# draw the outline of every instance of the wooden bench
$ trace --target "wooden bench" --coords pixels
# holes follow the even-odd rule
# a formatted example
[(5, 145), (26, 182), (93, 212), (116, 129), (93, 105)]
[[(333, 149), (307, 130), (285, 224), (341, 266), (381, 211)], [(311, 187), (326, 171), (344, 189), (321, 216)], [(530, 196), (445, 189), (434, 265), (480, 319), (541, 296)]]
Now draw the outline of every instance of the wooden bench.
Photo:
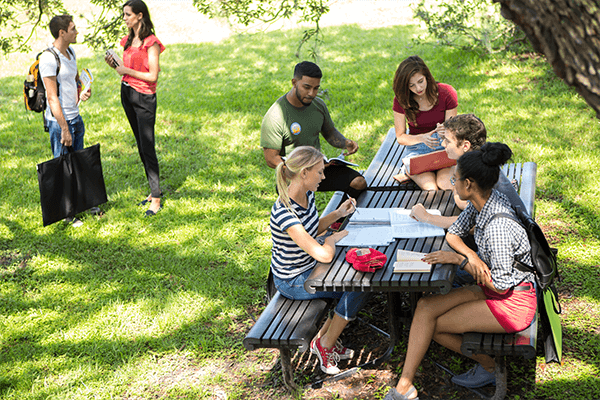
[(472, 332), (464, 334), (460, 352), (469, 357), (475, 354), (486, 354), (495, 356), (496, 368), (495, 372), (496, 380), (496, 389), (494, 395), (489, 399), (494, 400), (500, 400), (505, 398), (507, 390), (507, 380), (505, 356), (522, 356), (526, 359), (530, 359), (535, 357), (536, 353), (537, 331), (538, 320), (537, 313), (529, 327), (522, 331), (511, 334), (485, 334)]
[(287, 299), (277, 291), (251, 330), (242, 342), (247, 350), (254, 350), (260, 348), (279, 348), (284, 383), (290, 390), (295, 391), (297, 387), (294, 382), (291, 360), (292, 351), (298, 350), (303, 352), (309, 349), (310, 342), (317, 332), (320, 323), (328, 311), (331, 301), (327, 299), (319, 299), (299, 301)]
[[(470, 332), (464, 335), (461, 347), (461, 352), (468, 356), (475, 354), (486, 354), (495, 356), (496, 362), (496, 391), (491, 399), (496, 400), (505, 399), (507, 387), (505, 356), (522, 356), (527, 359), (535, 357), (537, 336), (537, 314), (529, 327), (522, 331), (512, 334), (486, 334)], [(402, 158), (405, 152), (405, 147), (397, 143), (394, 131), (390, 129), (376, 155), (364, 175), (369, 189), (374, 191), (397, 190), (415, 190), (419, 188), (412, 181), (402, 184), (394, 180), (393, 176), (399, 172), (402, 164)], [(527, 212), (533, 217), (535, 215), (534, 202), (536, 185), (537, 165), (532, 162), (521, 163), (503, 165), (502, 171), (510, 181), (516, 182), (517, 191), (526, 208)]]
[[(365, 173), (363, 174), (367, 182), (368, 190), (376, 191), (393, 190), (417, 190), (419, 189), (413, 181), (401, 184), (392, 178), (394, 175), (399, 173), (402, 163), (402, 158), (405, 153), (405, 147), (398, 144), (396, 140), (395, 132), (391, 129), (384, 139), (378, 151)], [(518, 188), (518, 192), (528, 211), (533, 218), (534, 214), (534, 208), (535, 186), (537, 171), (537, 165), (531, 161), (525, 163), (507, 164), (502, 167), (502, 172), (512, 181), (516, 181)]]

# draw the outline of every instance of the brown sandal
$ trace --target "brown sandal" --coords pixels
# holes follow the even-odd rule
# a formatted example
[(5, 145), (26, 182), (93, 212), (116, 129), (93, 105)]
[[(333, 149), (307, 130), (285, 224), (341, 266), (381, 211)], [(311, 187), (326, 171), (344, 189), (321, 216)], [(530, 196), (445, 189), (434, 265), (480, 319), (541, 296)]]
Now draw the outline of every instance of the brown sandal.
[(407, 175), (404, 173), (402, 172), (398, 174), (393, 176), (394, 179), (400, 183), (405, 183), (411, 180), (411, 178)]

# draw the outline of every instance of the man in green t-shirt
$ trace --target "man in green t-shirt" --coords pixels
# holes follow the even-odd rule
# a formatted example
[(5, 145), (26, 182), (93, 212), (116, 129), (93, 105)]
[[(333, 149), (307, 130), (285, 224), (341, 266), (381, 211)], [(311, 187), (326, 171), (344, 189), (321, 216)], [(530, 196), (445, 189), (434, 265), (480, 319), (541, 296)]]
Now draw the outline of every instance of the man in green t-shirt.
[[(358, 144), (354, 141), (346, 138), (336, 129), (325, 104), (317, 95), (322, 75), (320, 68), (312, 62), (305, 61), (298, 63), (295, 67), (291, 90), (275, 102), (264, 117), (261, 128), (261, 144), (268, 167), (274, 168), (282, 161), (282, 157), (289, 153), (296, 147), (306, 145), (314, 147), (320, 150), (319, 132), (327, 142), (334, 147), (345, 150), (344, 155), (354, 154), (358, 149)], [(361, 174), (345, 165), (326, 164), (325, 178), (319, 186), (318, 191), (343, 191), (353, 198), (357, 198), (360, 193), (366, 189), (366, 181)]]

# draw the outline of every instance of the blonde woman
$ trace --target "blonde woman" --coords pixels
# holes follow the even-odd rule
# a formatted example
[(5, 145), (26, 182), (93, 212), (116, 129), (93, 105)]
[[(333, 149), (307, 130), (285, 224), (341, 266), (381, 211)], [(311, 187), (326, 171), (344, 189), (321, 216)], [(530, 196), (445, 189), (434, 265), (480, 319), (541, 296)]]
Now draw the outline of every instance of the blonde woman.
[(326, 238), (321, 245), (316, 237), (324, 232), (335, 221), (350, 214), (354, 209), (354, 199), (349, 198), (336, 210), (320, 219), (316, 208), (314, 194), (324, 177), (324, 156), (315, 147), (301, 146), (291, 152), (286, 160), (276, 167), (276, 177), (279, 196), (272, 208), (270, 222), (273, 243), (271, 266), (275, 285), (282, 295), (293, 300), (304, 300), (318, 298), (334, 298), (339, 299), (334, 316), (328, 319), (311, 344), (311, 352), (318, 357), (322, 371), (328, 374), (336, 374), (340, 372), (336, 362), (340, 360), (353, 358), (353, 351), (343, 346), (338, 339), (345, 326), (355, 317), (368, 298), (368, 293), (352, 292), (344, 293), (328, 292), (308, 293), (304, 288), (304, 284), (317, 262), (330, 263), (335, 255), (335, 243), (347, 235), (347, 231), (336, 232)]

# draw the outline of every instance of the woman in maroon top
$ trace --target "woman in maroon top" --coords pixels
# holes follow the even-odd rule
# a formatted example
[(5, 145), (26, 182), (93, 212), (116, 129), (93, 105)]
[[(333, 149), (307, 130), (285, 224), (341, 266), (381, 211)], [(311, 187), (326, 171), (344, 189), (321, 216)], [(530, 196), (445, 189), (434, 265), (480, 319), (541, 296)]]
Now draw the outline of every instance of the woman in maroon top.
[(154, 29), (146, 4), (140, 0), (128, 0), (123, 7), (123, 17), (129, 32), (128, 36), (124, 37), (120, 43), (124, 48), (122, 61), (116, 59), (111, 55), (105, 56), (105, 61), (122, 76), (121, 95), (121, 101), (136, 140), (138, 151), (144, 167), (151, 191), (150, 195), (139, 204), (143, 205), (150, 203), (149, 209), (145, 212), (145, 216), (154, 216), (162, 207), (160, 198), (162, 193), (159, 184), (159, 167), (155, 149), (155, 138), (154, 129), (156, 117), (156, 86), (160, 69), (159, 64), (159, 55), (165, 48), (154, 34)]
[[(398, 143), (407, 147), (407, 153), (405, 157), (420, 155), (443, 149), (439, 135), (443, 135), (443, 123), (451, 117), (457, 115), (458, 104), (456, 91), (449, 85), (442, 83), (437, 83), (423, 60), (415, 55), (408, 58), (401, 63), (396, 71), (393, 83), (393, 88), (395, 95), (393, 107), (394, 115), (394, 127)], [(424, 190), (453, 189), (450, 184), (451, 168), (409, 176), (405, 172), (404, 165), (402, 171), (393, 178), (402, 182), (410, 177)]]

